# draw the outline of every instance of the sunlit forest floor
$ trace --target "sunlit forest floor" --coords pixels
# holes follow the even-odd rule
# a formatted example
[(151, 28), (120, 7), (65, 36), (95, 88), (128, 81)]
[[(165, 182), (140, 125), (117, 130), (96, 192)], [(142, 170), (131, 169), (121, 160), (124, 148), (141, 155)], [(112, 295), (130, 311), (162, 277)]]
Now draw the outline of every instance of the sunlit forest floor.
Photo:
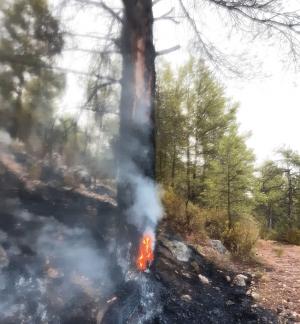
[(290, 245), (268, 240), (260, 240), (257, 245), (256, 249), (256, 253), (258, 264), (254, 265), (237, 265), (237, 267), (241, 267), (243, 270), (254, 274), (255, 280), (254, 279), (253, 289), (257, 292), (258, 304), (273, 310), (280, 314), (287, 311), (293, 317), (295, 317), (295, 322), (300, 322), (299, 315), (293, 313), (300, 313), (300, 246)]

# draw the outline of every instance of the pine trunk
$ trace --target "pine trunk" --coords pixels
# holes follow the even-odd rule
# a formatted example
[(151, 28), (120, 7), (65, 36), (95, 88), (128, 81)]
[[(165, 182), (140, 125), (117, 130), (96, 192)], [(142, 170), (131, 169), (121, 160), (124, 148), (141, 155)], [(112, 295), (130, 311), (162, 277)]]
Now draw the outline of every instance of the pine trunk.
[(121, 50), (123, 62), (122, 77), (122, 84), (120, 106), (120, 123), (118, 157), (118, 202), (120, 210), (124, 214), (123, 212), (129, 209), (133, 202), (133, 188), (134, 184), (128, 175), (137, 174), (150, 179), (154, 179), (155, 173), (155, 147), (154, 124), (154, 104), (155, 80), (155, 49), (153, 43), (153, 25), (152, 0), (123, 0), (124, 9), (122, 33), (121, 38)]

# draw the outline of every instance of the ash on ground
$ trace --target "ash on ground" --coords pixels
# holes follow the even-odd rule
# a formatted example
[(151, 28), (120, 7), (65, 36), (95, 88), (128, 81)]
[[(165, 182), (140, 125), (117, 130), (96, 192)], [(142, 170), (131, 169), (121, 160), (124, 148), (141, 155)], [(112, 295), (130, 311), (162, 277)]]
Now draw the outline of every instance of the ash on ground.
[[(243, 278), (237, 274), (219, 269), (207, 260), (192, 247), (185, 244), (180, 238), (166, 230), (159, 230), (156, 245), (155, 258), (149, 272), (141, 273), (133, 271), (129, 276), (125, 265), (120, 263), (117, 251), (117, 220), (118, 212), (112, 190), (103, 186), (91, 188), (87, 186), (75, 189), (61, 186), (51, 180), (33, 182), (26, 178), (26, 153), (22, 158), (22, 165), (18, 163), (18, 158), (11, 153), (1, 155), (0, 164), (0, 322), (7, 324), (13, 323), (86, 324), (159, 323), (163, 324), (202, 323), (280, 323), (279, 319), (271, 312), (258, 306), (252, 296), (247, 293), (251, 280), (247, 274), (242, 274)], [(242, 279), (237, 283), (237, 278)]]

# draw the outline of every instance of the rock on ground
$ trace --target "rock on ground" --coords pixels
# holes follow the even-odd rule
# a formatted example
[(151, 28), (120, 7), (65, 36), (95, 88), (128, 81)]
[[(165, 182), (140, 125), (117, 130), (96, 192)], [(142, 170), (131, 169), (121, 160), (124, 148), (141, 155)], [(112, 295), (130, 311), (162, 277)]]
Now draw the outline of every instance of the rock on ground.
[(210, 240), (210, 241), (212, 248), (221, 254), (227, 254), (229, 253), (225, 246), (223, 244), (220, 240)]

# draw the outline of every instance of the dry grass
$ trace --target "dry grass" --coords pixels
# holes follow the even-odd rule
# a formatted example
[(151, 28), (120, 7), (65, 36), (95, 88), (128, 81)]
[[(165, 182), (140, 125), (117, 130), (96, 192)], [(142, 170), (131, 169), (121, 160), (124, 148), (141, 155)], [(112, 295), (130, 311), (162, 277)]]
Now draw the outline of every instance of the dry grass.
[(281, 258), (282, 257), (284, 253), (284, 249), (280, 247), (276, 247), (272, 249), (274, 250), (273, 251), (278, 258)]

